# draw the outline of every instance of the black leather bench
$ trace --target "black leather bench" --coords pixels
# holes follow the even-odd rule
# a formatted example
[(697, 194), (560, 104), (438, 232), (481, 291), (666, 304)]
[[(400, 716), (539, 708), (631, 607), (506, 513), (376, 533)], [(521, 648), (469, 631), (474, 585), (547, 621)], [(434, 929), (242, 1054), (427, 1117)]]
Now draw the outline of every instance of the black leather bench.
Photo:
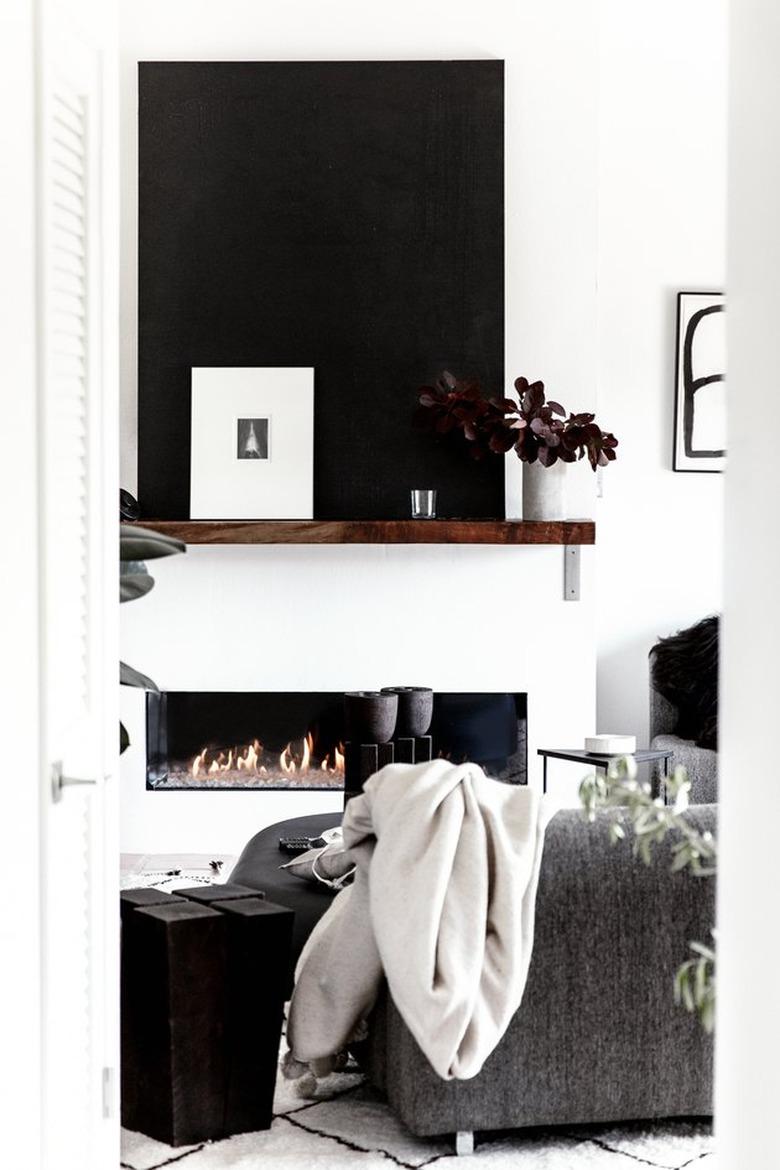
[(293, 909), (295, 913), (290, 959), (289, 985), (291, 989), (294, 968), (301, 951), (313, 928), (329, 906), (335, 894), (323, 884), (305, 881), (279, 868), (292, 857), (279, 849), (280, 836), (317, 838), (322, 832), (341, 824), (342, 813), (334, 812), (290, 819), (270, 826), (260, 831), (246, 844), (230, 876), (230, 881), (250, 888), (264, 891), (268, 901)]

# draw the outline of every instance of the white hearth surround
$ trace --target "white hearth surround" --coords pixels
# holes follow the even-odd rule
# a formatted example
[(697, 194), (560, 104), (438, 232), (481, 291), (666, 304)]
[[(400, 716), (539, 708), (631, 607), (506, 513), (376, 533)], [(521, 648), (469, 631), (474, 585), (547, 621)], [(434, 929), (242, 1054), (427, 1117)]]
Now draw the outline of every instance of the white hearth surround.
[[(595, 614), (593, 549), (582, 550), (582, 602), (563, 602), (563, 553), (561, 548), (301, 546), (190, 547), (186, 555), (155, 562), (156, 588), (145, 598), (122, 607), (122, 656), (168, 690), (343, 690), (409, 683), (444, 690), (528, 690), (529, 761), (534, 782), (539, 782), (536, 748), (556, 744), (581, 744), (595, 721)], [(124, 852), (237, 852), (258, 829), (284, 818), (342, 808), (342, 793), (230, 791), (146, 791), (144, 701), (142, 693), (122, 688), (122, 715), (133, 743), (123, 758), (122, 848)], [(576, 765), (562, 764), (552, 775), (551, 788), (571, 803), (581, 774)]]

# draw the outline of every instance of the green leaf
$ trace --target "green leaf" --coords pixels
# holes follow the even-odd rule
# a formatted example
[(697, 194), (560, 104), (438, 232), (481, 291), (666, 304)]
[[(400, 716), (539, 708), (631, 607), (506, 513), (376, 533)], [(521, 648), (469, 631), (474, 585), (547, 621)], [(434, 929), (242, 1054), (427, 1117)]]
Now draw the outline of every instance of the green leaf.
[(675, 973), (673, 989), (674, 993), (674, 1002), (680, 1005), (682, 998), (682, 986), (685, 979), (688, 963), (684, 963), (679, 967)]
[(695, 971), (695, 984), (694, 993), (697, 1006), (700, 1007), (705, 1003), (708, 989), (708, 967), (706, 959), (701, 959), (697, 961)]
[(148, 560), (182, 553), (186, 552), (186, 546), (182, 541), (139, 526), (123, 524), (120, 527), (120, 560)]
[(714, 997), (708, 999), (701, 1009), (700, 1016), (701, 1023), (705, 1031), (709, 1034), (713, 1032), (715, 1024), (715, 1002)]
[(120, 576), (120, 603), (130, 601), (146, 595), (154, 587), (154, 579), (147, 574), (134, 573)]
[(686, 1009), (690, 1012), (695, 1011), (695, 1004), (693, 995), (691, 990), (690, 977), (690, 964), (687, 964), (684, 977), (681, 982), (681, 990), (683, 1003)]
[(120, 730), (119, 752), (120, 756), (130, 745), (129, 735), (124, 725), (120, 722), (119, 728)]
[(138, 688), (156, 693), (159, 693), (159, 689), (152, 679), (121, 661), (120, 662), (120, 685), (124, 685)]

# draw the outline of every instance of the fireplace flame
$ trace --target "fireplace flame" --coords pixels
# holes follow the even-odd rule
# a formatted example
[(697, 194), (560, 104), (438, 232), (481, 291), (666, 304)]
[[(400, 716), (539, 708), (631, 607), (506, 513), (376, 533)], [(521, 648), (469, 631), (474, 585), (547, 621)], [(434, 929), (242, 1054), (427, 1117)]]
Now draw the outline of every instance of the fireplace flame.
[(334, 761), (331, 766), (330, 755), (326, 755), (321, 764), (321, 771), (333, 774), (344, 774), (344, 745), (342, 743), (334, 749)]
[(304, 775), (308, 773), (314, 744), (313, 737), (310, 731), (303, 740), (301, 759), (297, 760), (294, 753), (290, 742), (279, 756), (279, 764), (282, 771), (288, 775)]
[[(225, 776), (230, 773), (248, 776), (268, 775), (269, 771), (280, 771), (284, 776), (302, 778), (317, 766), (315, 762), (317, 753), (313, 734), (310, 730), (301, 741), (290, 741), (277, 758), (266, 756), (263, 744), (257, 738), (245, 748), (235, 747), (219, 752), (208, 761), (209, 748), (204, 748), (195, 756), (189, 769), (192, 778), (196, 780), (214, 776)], [(344, 772), (344, 746), (341, 742), (333, 751), (333, 760), (328, 752), (319, 764), (319, 770), (331, 776), (342, 776)]]

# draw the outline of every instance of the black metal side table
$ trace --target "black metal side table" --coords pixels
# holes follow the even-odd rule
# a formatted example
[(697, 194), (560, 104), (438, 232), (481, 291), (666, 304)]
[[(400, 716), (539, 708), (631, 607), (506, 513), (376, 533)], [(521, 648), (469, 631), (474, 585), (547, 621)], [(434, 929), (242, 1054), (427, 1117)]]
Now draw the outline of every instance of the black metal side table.
[[(547, 793), (547, 767), (549, 758), (572, 761), (594, 769), (603, 768), (605, 774), (611, 762), (616, 756), (590, 752), (578, 749), (558, 748), (554, 749), (538, 749), (538, 753), (543, 759), (543, 792)], [(638, 764), (647, 763), (662, 763), (664, 780), (669, 776), (669, 762), (674, 754), (672, 749), (640, 750), (630, 753)], [(652, 792), (654, 797), (660, 794), (657, 771), (653, 771)]]

